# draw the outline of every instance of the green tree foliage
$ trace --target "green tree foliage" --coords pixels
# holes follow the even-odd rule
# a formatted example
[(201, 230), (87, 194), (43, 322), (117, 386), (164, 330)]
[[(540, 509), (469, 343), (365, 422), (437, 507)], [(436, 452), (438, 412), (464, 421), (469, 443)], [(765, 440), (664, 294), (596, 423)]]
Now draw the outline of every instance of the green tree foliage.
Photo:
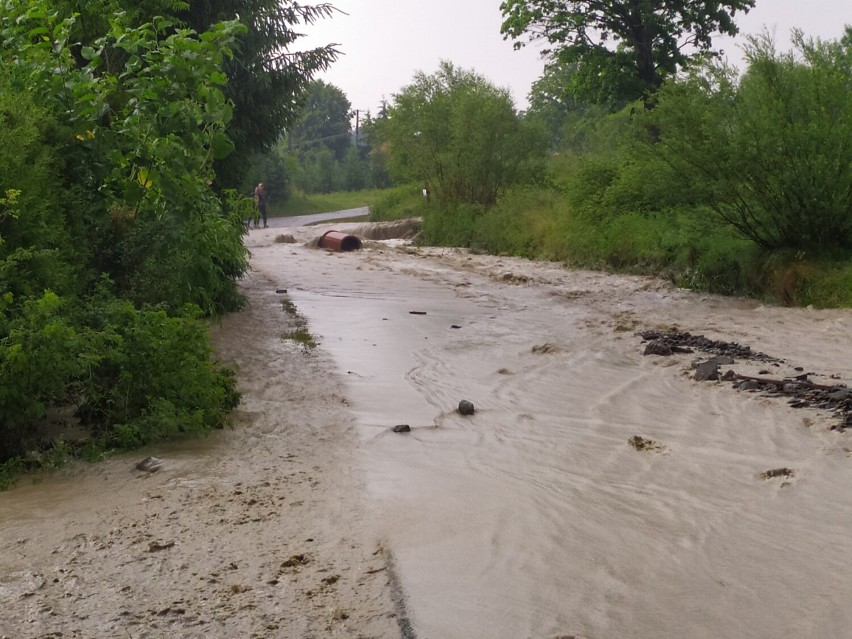
[(369, 113), (363, 114), (362, 124), (355, 135), (352, 130), (351, 118), (353, 114), (349, 100), (339, 87), (320, 81), (312, 81), (309, 86), (301, 116), (287, 131), (284, 141), (276, 150), (279, 154), (283, 153), (290, 158), (291, 168), (287, 174), (293, 185), (307, 193), (327, 193), (340, 190), (352, 191), (375, 187), (386, 187), (391, 184), (387, 174), (377, 159), (370, 146), (372, 121)]
[(319, 80), (310, 82), (306, 91), (303, 109), (298, 118), (287, 130), (288, 145), (301, 157), (319, 149), (325, 148), (329, 150), (337, 162), (342, 161), (352, 143), (352, 132), (350, 120), (351, 105), (344, 92), (337, 87)]
[(794, 32), (795, 52), (779, 54), (768, 37), (752, 38), (746, 48), (748, 70), (740, 80), (731, 69), (718, 66), (666, 87), (661, 91), (659, 108), (648, 116), (661, 133), (659, 144), (647, 149), (644, 158), (668, 170), (690, 199), (710, 205), (723, 221), (757, 245), (772, 250), (787, 249), (815, 254), (852, 250), (852, 156), (852, 29), (842, 42), (807, 41), (800, 32)]
[(531, 41), (543, 40), (554, 47), (544, 52), (554, 61), (578, 65), (579, 75), (573, 87), (587, 100), (596, 95), (615, 105), (649, 95), (660, 87), (664, 79), (672, 76), (692, 59), (712, 51), (712, 37), (717, 33), (732, 35), (738, 33), (734, 21), (737, 11), (746, 12), (755, 5), (755, 0), (729, 0), (725, 2), (709, 2), (702, 0), (624, 0), (612, 1), (590, 0), (504, 0), (501, 5), (503, 17), (502, 34), (517, 41), (515, 47), (524, 46), (520, 39), (526, 34)]
[(431, 75), (417, 73), (413, 83), (394, 96), (393, 104), (388, 107), (388, 118), (378, 121), (379, 137), (388, 144), (391, 173), (401, 180), (428, 184), (435, 198), (442, 202), (470, 203), (486, 207), (492, 206), (507, 187), (529, 177), (543, 141), (524, 125), (507, 90), (496, 87), (477, 73), (456, 68), (450, 62), (443, 62), (437, 72)]
[(248, 195), (252, 193), (257, 184), (264, 183), (269, 203), (273, 205), (287, 201), (290, 197), (294, 175), (292, 168), (288, 168), (286, 146), (282, 138), (273, 148), (268, 151), (254, 154), (250, 160), (250, 166), (244, 179), (240, 192)]
[[(169, 24), (162, 26), (164, 35), (183, 28), (201, 34), (220, 22), (238, 21), (244, 28), (237, 33), (230, 52), (221, 65), (228, 82), (221, 87), (225, 97), (233, 107), (233, 115), (228, 134), (235, 146), (235, 151), (215, 161), (217, 183), (224, 188), (236, 188), (244, 178), (249, 159), (256, 153), (268, 150), (276, 141), (281, 132), (300, 112), (303, 95), (313, 75), (328, 68), (338, 54), (334, 44), (298, 51), (296, 45), (301, 35), (299, 29), (332, 16), (335, 10), (329, 3), (308, 5), (287, 0), (210, 0), (187, 2), (183, 0), (59, 0), (52, 5), (58, 16), (77, 16), (69, 30), (69, 41), (91, 48), (96, 40), (109, 30), (110, 22), (120, 15), (123, 25), (137, 27), (165, 17)], [(103, 69), (117, 75), (129, 57), (121, 50), (111, 50), (103, 59)], [(78, 62), (85, 62), (81, 48), (71, 51)]]
[(333, 16), (335, 10), (329, 2), (310, 5), (288, 0), (206, 0), (202, 2), (189, 2), (188, 12), (178, 14), (194, 31), (203, 32), (216, 23), (236, 18), (247, 28), (234, 45), (234, 55), (225, 62), (224, 69), (228, 82), (224, 89), (226, 97), (233, 103), (234, 111), (229, 133), (236, 147), (236, 152), (217, 162), (217, 177), (225, 187), (235, 187), (240, 184), (251, 155), (256, 152), (270, 150), (281, 134), (300, 114), (314, 74), (327, 68), (338, 56), (336, 45), (332, 44), (303, 51), (297, 50), (296, 45), (302, 34), (299, 29)]
[(530, 105), (525, 114), (526, 119), (540, 124), (549, 135), (551, 150), (582, 152), (588, 149), (595, 130), (602, 121), (605, 114), (618, 106), (609, 102), (607, 97), (603, 95), (593, 97), (589, 103), (580, 99), (581, 92), (576, 89), (580, 72), (577, 64), (552, 63), (546, 66), (542, 77), (533, 83), (529, 96)]
[[(236, 308), (242, 303), (235, 284), (247, 266), (242, 221), (244, 199), (213, 191), (213, 162), (234, 149), (227, 132), (233, 109), (222, 90), (227, 80), (223, 67), (244, 28), (237, 20), (213, 25), (202, 34), (179, 26), (169, 17), (133, 25), (123, 13), (109, 14), (82, 26), (83, 16), (63, 12), (68, 5), (40, 0), (5, 0), (0, 9), (0, 177), (0, 464), (38, 446), (35, 423), (56, 404), (75, 406), (107, 445), (139, 443), (176, 431), (198, 431), (220, 425), (236, 398), (232, 376), (212, 362), (205, 324), (198, 318)], [(134, 434), (123, 438), (105, 437), (120, 425)]]

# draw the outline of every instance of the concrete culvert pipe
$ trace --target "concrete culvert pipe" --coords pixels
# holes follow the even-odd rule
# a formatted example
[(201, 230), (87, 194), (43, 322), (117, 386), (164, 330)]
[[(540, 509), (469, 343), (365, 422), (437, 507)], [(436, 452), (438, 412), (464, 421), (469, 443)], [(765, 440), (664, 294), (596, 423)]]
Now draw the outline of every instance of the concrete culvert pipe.
[(358, 250), (362, 248), (362, 242), (358, 237), (337, 231), (331, 230), (323, 234), (320, 238), (318, 244), (319, 247), (337, 251), (347, 251)]

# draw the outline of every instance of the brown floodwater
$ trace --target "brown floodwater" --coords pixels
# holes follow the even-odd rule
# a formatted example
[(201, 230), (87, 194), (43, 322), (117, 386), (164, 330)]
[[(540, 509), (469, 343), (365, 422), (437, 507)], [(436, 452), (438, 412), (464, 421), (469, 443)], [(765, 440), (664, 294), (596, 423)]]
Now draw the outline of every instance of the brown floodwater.
[[(160, 455), (173, 461), (163, 476), (139, 479), (127, 469), (142, 454), (108, 461), (0, 495), (3, 553), (34, 544), (71, 550), (66, 529), (116, 527), (134, 501), (143, 511), (152, 498), (149, 482), (187, 497), (200, 493), (217, 505), (219, 487), (260, 480), (254, 466), (264, 466), (263, 480), (275, 482), (289, 453), (309, 456), (308, 474), (327, 450), (333, 488), (321, 498), (335, 502), (334, 515), (307, 522), (317, 531), (374, 540), (395, 558), (395, 578), (405, 598), (395, 613), (407, 617), (403, 636), (437, 639), (501, 639), (575, 637), (587, 639), (843, 637), (852, 623), (852, 576), (843, 559), (852, 552), (852, 434), (830, 430), (834, 418), (824, 410), (791, 408), (785, 399), (733, 390), (729, 384), (691, 380), (692, 356), (646, 357), (635, 331), (672, 326), (716, 339), (736, 341), (785, 360), (771, 375), (781, 377), (802, 366), (819, 383), (852, 383), (852, 312), (781, 308), (683, 291), (655, 279), (561, 269), (558, 265), (369, 241), (361, 252), (337, 253), (272, 241), (280, 229), (251, 232), (253, 316), (244, 326), (225, 326), (227, 350), (240, 361), (246, 399), (242, 426), (199, 443), (177, 446)], [(320, 343), (306, 366), (271, 329), (256, 339), (252, 323), (282, 313), (274, 289), (284, 287)], [(15, 575), (0, 575), (0, 602), (32, 592), (41, 576), (9, 560)], [(332, 626), (314, 636), (396, 636), (401, 626)], [(272, 544), (280, 520), (232, 542), (237, 553)], [(286, 230), (306, 242), (332, 227)], [(740, 361), (727, 368), (756, 375), (761, 365)], [(463, 398), (475, 404), (476, 414), (464, 417), (455, 409)], [(219, 624), (215, 637), (255, 627)], [(644, 451), (628, 444), (637, 435), (654, 443)], [(762, 472), (783, 467), (792, 471), (766, 479)], [(212, 543), (186, 520), (187, 534)], [(333, 496), (348, 485), (359, 489), (344, 499)], [(391, 432), (399, 423), (412, 427), (408, 434)], [(231, 455), (233, 445), (247, 448), (248, 455)], [(370, 622), (383, 618), (377, 603)], [(309, 511), (293, 507), (294, 519)]]
[[(828, 430), (831, 422), (824, 412), (789, 409), (785, 400), (738, 392), (721, 384), (692, 382), (688, 376), (690, 357), (668, 360), (645, 357), (635, 330), (673, 325), (715, 338), (745, 343), (790, 362), (773, 374), (792, 374), (795, 364), (822, 376), (852, 377), (851, 312), (772, 308), (747, 301), (691, 294), (654, 280), (564, 270), (551, 265), (438, 250), (349, 254), (310, 253), (272, 246), (258, 260), (281, 273), (291, 287), (290, 295), (347, 379), (348, 393), (362, 439), (361, 461), (376, 511), (398, 564), (415, 628), (423, 637), (672, 637), (840, 636), (852, 618), (844, 599), (852, 589), (852, 578), (840, 559), (852, 548), (852, 492), (843, 489), (852, 479), (849, 436)], [(627, 443), (635, 434), (660, 444), (656, 449), (640, 453)], [(775, 467), (790, 467), (794, 476), (768, 481), (760, 474)], [(476, 415), (464, 418), (454, 410), (462, 398), (475, 403)], [(391, 426), (406, 423), (413, 428), (409, 435), (391, 433)], [(742, 363), (731, 368), (756, 375), (752, 364)]]

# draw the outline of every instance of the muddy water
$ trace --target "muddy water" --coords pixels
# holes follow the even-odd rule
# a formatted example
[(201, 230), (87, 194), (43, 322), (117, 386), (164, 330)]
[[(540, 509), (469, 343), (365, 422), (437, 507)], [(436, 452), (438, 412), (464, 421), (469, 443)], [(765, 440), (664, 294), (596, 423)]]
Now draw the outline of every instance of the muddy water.
[[(852, 549), (852, 433), (831, 432), (829, 415), (690, 377), (689, 358), (644, 358), (635, 330), (669, 326), (743, 343), (787, 361), (771, 374), (781, 377), (801, 365), (819, 383), (852, 382), (852, 312), (781, 309), (680, 291), (655, 280), (564, 270), (556, 266), (452, 251), (406, 249), (368, 242), (360, 253), (338, 254), (273, 241), (278, 228), (250, 234), (253, 271), (243, 284), (252, 304), (214, 330), (221, 357), (239, 367), (244, 400), (234, 428), (197, 443), (173, 445), (93, 466), (73, 466), (57, 476), (0, 495), (0, 637), (127, 637), (399, 637), (382, 549), (392, 554), (406, 602), (394, 610), (409, 617), (405, 639), (525, 639), (575, 636), (587, 639), (845, 637), (852, 622), (852, 573), (844, 564)], [(278, 288), (286, 288), (321, 345), (310, 354), (280, 338), (286, 329)], [(150, 452), (168, 460), (161, 472), (144, 477), (132, 470), (133, 462)], [(474, 402), (477, 414), (466, 418), (454, 411), (461, 398)], [(627, 444), (635, 434), (656, 443), (643, 453)], [(286, 229), (303, 241), (327, 229)], [(789, 467), (793, 475), (762, 479), (762, 471)], [(756, 374), (759, 367), (737, 362), (735, 371)], [(410, 424), (409, 434), (390, 433), (392, 425)], [(287, 566), (299, 554), (307, 563)]]
[[(287, 274), (293, 299), (347, 378), (348, 394), (362, 440), (361, 461), (376, 511), (397, 561), (417, 636), (450, 639), (578, 636), (592, 638), (843, 636), (852, 621), (852, 575), (842, 560), (852, 549), (851, 436), (829, 431), (828, 416), (714, 384), (698, 384), (688, 379), (688, 358), (667, 361), (643, 357), (633, 330), (669, 325), (747, 344), (790, 361), (774, 374), (792, 373), (794, 363), (820, 374), (852, 379), (851, 313), (766, 308), (753, 303), (687, 294), (651, 280), (569, 272), (550, 266), (435, 251), (429, 255), (372, 249), (356, 254), (335, 254), (274, 246), (256, 253), (256, 264)], [(627, 443), (634, 434), (656, 441), (657, 449), (640, 453)], [(761, 471), (784, 466), (795, 471), (790, 478), (763, 480)], [(472, 418), (453, 411), (460, 399), (470, 399), (478, 409)], [(412, 433), (398, 436), (387, 429), (402, 422), (412, 425)]]
[[(159, 445), (95, 465), (74, 464), (34, 485), (23, 480), (12, 490), (0, 494), (0, 637), (92, 637), (177, 638), (394, 636), (397, 627), (384, 558), (362, 501), (363, 482), (354, 468), (352, 450), (357, 442), (332, 363), (280, 337), (291, 327), (274, 282), (259, 272), (252, 272), (242, 284), (249, 299), (249, 310), (226, 317), (213, 331), (219, 357), (238, 368), (243, 401), (234, 418), (234, 426), (200, 441)], [(162, 469), (151, 475), (134, 470), (135, 462), (151, 453), (163, 459)]]

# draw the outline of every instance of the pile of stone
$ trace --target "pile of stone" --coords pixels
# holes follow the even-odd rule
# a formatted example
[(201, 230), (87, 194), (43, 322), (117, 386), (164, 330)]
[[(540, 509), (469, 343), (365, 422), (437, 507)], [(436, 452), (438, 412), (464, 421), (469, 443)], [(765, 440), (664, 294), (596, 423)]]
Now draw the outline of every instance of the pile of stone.
[(664, 355), (670, 355), (674, 353), (692, 353), (697, 350), (722, 356), (766, 362), (780, 362), (781, 360), (759, 352), (752, 351), (750, 347), (733, 342), (727, 342), (716, 340), (711, 340), (702, 335), (693, 335), (687, 332), (650, 330), (639, 333), (643, 340), (648, 343), (645, 350), (645, 354)]
[(723, 375), (719, 367), (735, 364), (737, 359), (763, 362), (778, 366), (784, 361), (757, 351), (752, 351), (750, 347), (731, 342), (712, 340), (700, 335), (671, 331), (650, 330), (638, 334), (646, 343), (644, 355), (669, 356), (678, 353), (694, 353), (698, 351), (715, 356), (695, 361), (692, 366), (695, 371), (693, 378), (698, 381), (709, 381), (718, 380), (730, 382), (735, 389), (762, 393), (769, 397), (786, 397), (793, 408), (811, 407), (835, 412), (841, 419), (830, 429), (842, 431), (852, 428), (852, 390), (843, 384), (817, 384), (807, 378), (814, 373), (805, 373), (801, 367), (793, 367), (798, 374), (778, 379), (762, 376), (769, 374), (768, 370), (761, 370), (758, 377), (741, 375), (729, 368)]

